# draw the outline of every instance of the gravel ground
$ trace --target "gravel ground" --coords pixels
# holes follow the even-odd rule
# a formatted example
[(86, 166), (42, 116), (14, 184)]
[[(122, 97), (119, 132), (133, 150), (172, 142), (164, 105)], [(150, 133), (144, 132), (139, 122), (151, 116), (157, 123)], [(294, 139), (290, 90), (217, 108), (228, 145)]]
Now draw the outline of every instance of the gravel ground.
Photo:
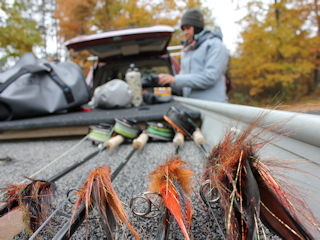
[[(1, 170), (0, 181), (4, 186), (11, 183), (17, 183), (23, 180), (23, 176), (29, 176), (41, 168), (49, 162), (64, 152), (79, 141), (79, 139), (41, 139), (43, 140), (2, 142), (0, 145), (0, 158), (7, 157), (12, 158), (12, 161), (4, 162), (0, 165)], [(149, 182), (148, 175), (155, 169), (158, 164), (163, 163), (174, 150), (172, 143), (148, 143), (142, 152), (135, 153), (129, 162), (113, 182), (115, 190), (127, 209), (130, 199), (134, 196), (145, 192), (148, 188)], [(54, 199), (54, 206), (58, 206), (66, 197), (66, 193), (71, 189), (75, 188), (83, 173), (97, 166), (108, 165), (113, 172), (120, 163), (132, 149), (131, 145), (125, 144), (118, 148), (109, 152), (103, 152), (93, 159), (70, 173), (56, 182), (57, 190)], [(190, 234), (192, 239), (223, 239), (220, 234), (217, 227), (209, 218), (201, 206), (194, 194), (192, 194), (193, 212), (192, 224)], [(59, 172), (76, 161), (78, 161), (97, 149), (89, 141), (85, 141), (75, 150), (35, 177), (38, 179), (47, 179)], [(198, 180), (202, 170), (203, 156), (199, 149), (193, 143), (188, 141), (180, 152), (181, 159), (189, 163), (189, 167), (195, 172), (194, 188), (197, 193), (199, 189)], [(154, 239), (157, 230), (160, 213), (153, 218), (148, 219), (131, 215), (130, 219), (141, 237), (141, 239)], [(67, 221), (67, 217), (58, 216), (53, 219), (50, 225), (44, 232), (39, 235), (39, 239), (51, 239), (62, 225)], [(89, 239), (103, 239), (104, 235), (100, 230), (99, 224), (94, 213), (91, 213), (89, 220)], [(171, 224), (169, 239), (184, 239), (175, 221)], [(86, 228), (84, 222), (70, 239), (85, 239)], [(218, 203), (213, 208), (213, 209), (222, 226), (223, 224), (223, 212)], [(71, 214), (72, 206), (69, 202), (64, 207), (65, 214)], [(13, 239), (28, 239), (23, 231)], [(122, 239), (122, 229), (119, 229), (116, 239)], [(272, 235), (267, 231), (268, 239), (280, 239)], [(127, 235), (124, 239), (133, 239), (128, 230)]]

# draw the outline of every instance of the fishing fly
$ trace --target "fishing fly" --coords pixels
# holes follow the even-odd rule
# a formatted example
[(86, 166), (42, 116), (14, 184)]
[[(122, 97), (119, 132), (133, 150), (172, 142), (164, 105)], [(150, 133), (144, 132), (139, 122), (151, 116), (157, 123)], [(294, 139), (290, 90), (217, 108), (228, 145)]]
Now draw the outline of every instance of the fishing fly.
[[(312, 226), (319, 226), (312, 212), (307, 210), (306, 204), (304, 203), (305, 209), (297, 214), (299, 208), (295, 207), (295, 203), (302, 203), (303, 201), (295, 197), (290, 193), (286, 192), (282, 182), (279, 181), (270, 170), (272, 167), (260, 159), (257, 152), (268, 143), (265, 141), (260, 142), (258, 136), (262, 134), (262, 130), (254, 131), (263, 118), (261, 117), (251, 123), (248, 128), (243, 131), (238, 133), (231, 130), (227, 132), (220, 144), (214, 146), (206, 161), (202, 177), (203, 185), (201, 194), (207, 203), (211, 200), (217, 201), (219, 196), (222, 208), (223, 206), (225, 217), (225, 227), (228, 239), (257, 239), (261, 235), (265, 235), (264, 225), (273, 230), (276, 234), (285, 239), (314, 239), (306, 229), (298, 215), (302, 216), (310, 221)], [(212, 189), (218, 192), (214, 194), (208, 194)]]

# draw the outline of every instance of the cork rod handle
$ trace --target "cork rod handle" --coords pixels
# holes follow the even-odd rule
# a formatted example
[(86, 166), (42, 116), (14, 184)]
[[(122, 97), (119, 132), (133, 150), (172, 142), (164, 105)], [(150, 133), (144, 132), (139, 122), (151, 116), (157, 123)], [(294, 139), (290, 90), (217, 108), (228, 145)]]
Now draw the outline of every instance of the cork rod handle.
[(124, 137), (120, 135), (117, 135), (113, 137), (104, 143), (104, 145), (107, 149), (109, 151), (117, 147), (122, 143), (123, 143), (125, 139), (124, 138)]
[(184, 144), (184, 135), (178, 131), (177, 131), (174, 137), (173, 141), (173, 145), (176, 147), (182, 147)]
[(196, 143), (197, 147), (198, 146), (202, 145), (206, 143), (206, 141), (200, 129), (198, 127), (193, 133), (192, 135), (195, 143)]
[(133, 144), (132, 142), (133, 147), (139, 149), (137, 150), (142, 150), (145, 145), (147, 142), (149, 137), (146, 133), (142, 132), (138, 137), (139, 138), (134, 139)]

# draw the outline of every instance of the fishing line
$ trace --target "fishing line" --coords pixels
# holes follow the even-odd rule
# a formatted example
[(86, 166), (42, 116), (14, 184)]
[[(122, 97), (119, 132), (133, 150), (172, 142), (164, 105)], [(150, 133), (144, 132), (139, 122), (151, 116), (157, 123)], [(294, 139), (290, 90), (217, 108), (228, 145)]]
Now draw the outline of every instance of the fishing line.
[[(210, 200), (209, 201), (204, 193), (205, 190), (203, 189), (209, 185), (210, 189), (208, 190), (211, 191), (211, 182), (208, 180), (206, 180), (200, 187), (200, 196), (202, 200), (208, 208), (209, 214), (209, 218), (213, 217), (214, 223), (217, 225), (221, 235), (224, 240), (226, 240), (225, 235), (224, 237), (223, 231), (213, 210), (211, 206), (210, 207), (210, 203), (215, 202), (217, 202), (220, 198), (220, 196), (216, 196), (214, 199)], [(196, 196), (199, 201), (200, 199)]]
[[(87, 135), (83, 138), (76, 144), (70, 148), (65, 152), (52, 161), (36, 172), (29, 177), (30, 178), (32, 178), (37, 175), (41, 172), (46, 169), (54, 163), (59, 160), (63, 157), (65, 156), (76, 148), (88, 138), (88, 135)], [(22, 181), (24, 182), (27, 180)]]
[(142, 130), (132, 121), (131, 121), (124, 119), (123, 120), (115, 119), (116, 122), (114, 126), (114, 131), (119, 134), (130, 139), (134, 139), (139, 133)]
[[(138, 138), (135, 137), (141, 132), (141, 128), (136, 125), (134, 121), (131, 121), (122, 119), (122, 120), (117, 119), (114, 128), (114, 133), (120, 134), (113, 138), (121, 137), (120, 145), (125, 139), (125, 138), (130, 140), (134, 139), (133, 142), (133, 149), (129, 153), (125, 159), (116, 169), (111, 176), (111, 183), (115, 179), (131, 158), (137, 149), (141, 150), (145, 144), (147, 142), (148, 138), (145, 133), (140, 134)], [(85, 215), (85, 208), (83, 205), (78, 211), (74, 219), (73, 224), (69, 221), (62, 227), (54, 237), (53, 240), (60, 239), (69, 239), (79, 226), (84, 219)], [(113, 148), (118, 142), (110, 145), (106, 144), (102, 144), (103, 148)], [(68, 232), (71, 234), (67, 237)], [(107, 143), (113, 140), (111, 139)]]
[[(111, 177), (111, 181), (113, 181), (128, 162), (136, 151), (138, 148), (140, 151), (148, 140), (149, 132), (147, 131), (151, 129), (152, 134), (150, 134), (153, 138), (158, 139), (167, 140), (171, 139), (172, 135), (172, 129), (162, 125), (158, 124), (149, 124), (150, 128), (133, 141), (133, 148), (122, 163), (120, 164), (114, 172)], [(133, 121), (123, 120), (116, 119), (116, 122), (114, 127), (114, 131), (118, 134), (123, 137), (129, 138), (130, 140), (136, 137), (141, 130)], [(55, 236), (54, 239), (65, 239), (69, 228), (70, 228), (70, 237), (78, 227), (73, 223), (70, 227), (70, 222), (69, 222), (63, 226)], [(78, 220), (73, 221), (78, 223), (83, 221), (84, 217), (84, 212), (85, 208), (79, 210), (75, 218)], [(35, 235), (39, 233), (53, 216), (56, 214), (61, 207), (59, 207), (41, 227), (41, 229), (36, 231)], [(90, 155), (96, 155), (103, 151), (106, 148), (108, 148), (108, 144), (100, 144), (100, 150), (97, 154), (93, 153)], [(65, 199), (65, 201), (60, 205), (64, 206), (66, 201), (69, 199)], [(81, 186), (77, 186), (78, 189)], [(56, 177), (51, 178), (55, 179)]]
[[(204, 143), (205, 145), (205, 140), (200, 130), (193, 121), (191, 117), (188, 113), (181, 110), (176, 109), (173, 105), (163, 117), (170, 125), (180, 133), (183, 135), (179, 137), (176, 133), (177, 138), (180, 138), (181, 140), (174, 141), (174, 144), (176, 148), (176, 154), (178, 154), (179, 149), (183, 143), (183, 137), (190, 137), (195, 143), (202, 151), (206, 159), (209, 155), (209, 151), (205, 148)], [(210, 211), (214, 218), (215, 222), (218, 226), (220, 232), (224, 239), (225, 239), (222, 229), (216, 218), (215, 214), (214, 213), (211, 209), (209, 205), (206, 205), (210, 208), (209, 212)]]
[[(117, 143), (111, 142), (113, 143), (109, 145), (107, 144), (101, 144), (98, 146), (98, 150), (92, 153), (86, 157), (81, 161), (74, 164), (66, 169), (60, 173), (50, 178), (49, 181), (53, 182), (56, 181), (70, 172), (79, 166), (83, 164), (94, 157), (98, 155), (107, 148), (113, 148), (117, 146), (122, 143)], [(123, 121), (117, 120), (117, 132), (121, 132), (121, 134), (128, 136), (133, 137), (134, 132), (132, 130), (134, 127), (137, 133), (140, 130), (128, 121), (122, 120)], [(78, 145), (81, 143), (90, 136), (90, 133), (80, 141)], [(40, 170), (42, 170), (46, 168), (50, 165), (54, 163), (56, 159), (50, 163)], [(55, 214), (51, 215), (51, 219), (57, 212), (58, 211), (54, 211), (54, 213)], [(46, 220), (45, 223), (42, 227), (41, 229), (47, 224)], [(63, 206), (64, 204), (66, 202), (63, 202)], [(61, 158), (62, 156), (58, 157)], [(124, 127), (122, 126), (125, 125)], [(41, 230), (37, 231), (38, 232)]]
[[(58, 205), (58, 206), (52, 214), (47, 218), (45, 222), (43, 222), (41, 226), (37, 229), (29, 239), (29, 240), (33, 240), (40, 232), (48, 223), (64, 206), (68, 201), (69, 199), (68, 197), (64, 199), (62, 203)], [(78, 183), (75, 188), (78, 189), (80, 188), (83, 182), (87, 176), (90, 170), (87, 170), (81, 177), (80, 181)], [(100, 147), (98, 153), (92, 157), (94, 159), (96, 156), (97, 158), (99, 154), (104, 151), (104, 148), (102, 147)], [(90, 169), (92, 168), (88, 168), (86, 169)], [(93, 165), (92, 163), (91, 165)]]
[[(184, 142), (184, 138), (183, 134), (177, 131), (175, 135), (173, 129), (165, 124), (161, 124), (150, 123), (148, 129), (148, 133), (150, 136), (154, 136), (159, 139), (168, 141), (172, 140), (174, 145), (176, 148), (176, 155), (178, 154), (179, 148), (183, 146)], [(151, 212), (152, 205), (152, 201), (146, 195), (146, 193), (143, 194), (132, 198), (130, 201), (130, 207), (133, 214), (137, 216), (146, 217), (150, 216), (146, 216)], [(162, 217), (159, 221), (157, 233), (155, 239), (160, 240), (168, 239), (169, 230), (169, 226), (171, 221), (171, 214), (168, 208), (165, 206), (163, 211), (161, 211)], [(136, 212), (134, 205), (134, 202), (138, 199), (144, 200), (147, 205), (145, 212)], [(162, 196), (156, 192), (160, 197)], [(162, 202), (163, 206), (166, 205)], [(175, 185), (175, 190), (177, 187)], [(166, 188), (168, 189), (168, 185)], [(168, 176), (168, 171), (167, 174)]]
[(174, 135), (172, 128), (163, 123), (157, 122), (148, 122), (147, 134), (155, 140), (170, 141), (171, 141)]
[(92, 153), (88, 155), (79, 162), (77, 162), (65, 169), (63, 171), (52, 177), (47, 181), (51, 182), (54, 182), (58, 180), (76, 168), (80, 166), (86, 162), (90, 160), (97, 155), (101, 153), (105, 148), (104, 148), (100, 146), (97, 150)]
[[(54, 237), (53, 240), (69, 239), (73, 234), (79, 226), (83, 221), (85, 216), (85, 206), (83, 205), (84, 206), (80, 207), (76, 215), (75, 215), (73, 223), (72, 223), (69, 221), (60, 229)], [(113, 181), (117, 176), (120, 172), (122, 168), (123, 168), (125, 164), (121, 163), (111, 176), (111, 181)], [(125, 162), (128, 162), (130, 158), (130, 153), (127, 157)], [(67, 237), (68, 231), (70, 231), (70, 235), (68, 236)], [(132, 151), (131, 153), (131, 157), (133, 155)], [(80, 185), (78, 188), (82, 187), (81, 186), (81, 183)], [(64, 200), (67, 201), (68, 199)], [(82, 183), (84, 180), (81, 182)], [(33, 239), (28, 239), (31, 240)]]
[[(29, 178), (33, 178), (34, 177), (46, 169), (54, 163), (61, 159), (61, 158), (65, 156), (75, 149), (87, 139), (88, 139), (89, 136), (87, 134), (86, 136), (81, 139), (81, 140), (66, 151), (47, 164), (36, 172), (29, 176)], [(17, 184), (22, 184), (28, 181), (25, 179), (20, 182)], [(4, 193), (0, 194), (0, 198), (3, 197), (6, 193), (7, 192), (2, 192)]]
[(93, 144), (106, 142), (107, 141), (112, 137), (113, 129), (112, 125), (104, 123), (101, 123), (101, 124), (89, 126), (89, 138), (92, 142)]
[[(132, 144), (133, 148), (129, 153), (122, 163), (120, 163), (116, 170), (112, 173), (111, 178), (111, 182), (114, 180), (126, 165), (137, 150), (141, 150), (147, 142), (149, 136), (156, 140), (164, 140), (168, 141), (172, 139), (173, 134), (173, 130), (169, 127), (165, 125), (158, 123), (149, 123), (147, 130), (143, 131), (138, 138), (134, 139)], [(63, 226), (58, 232), (53, 239), (56, 240), (64, 239), (68, 239), (76, 230), (80, 224), (84, 220), (85, 214), (85, 210), (84, 205), (78, 212), (72, 224), (70, 224), (70, 221)], [(141, 130), (135, 123), (136, 122), (125, 120), (121, 120), (117, 119), (115, 124), (114, 131), (120, 135), (132, 139), (136, 137)], [(66, 237), (69, 229), (70, 235)]]
[[(61, 172), (53, 176), (47, 180), (48, 182), (53, 183), (63, 177), (67, 174), (75, 169), (88, 161), (97, 155), (106, 148), (101, 145), (100, 145), (96, 151), (90, 154), (84, 158), (84, 159), (79, 162), (77, 162), (65, 169)], [(6, 205), (0, 209), (0, 217), (9, 212), (13, 207), (17, 207), (18, 206), (18, 202), (14, 201), (16, 202), (11, 203), (10, 208), (7, 203), (7, 205)]]

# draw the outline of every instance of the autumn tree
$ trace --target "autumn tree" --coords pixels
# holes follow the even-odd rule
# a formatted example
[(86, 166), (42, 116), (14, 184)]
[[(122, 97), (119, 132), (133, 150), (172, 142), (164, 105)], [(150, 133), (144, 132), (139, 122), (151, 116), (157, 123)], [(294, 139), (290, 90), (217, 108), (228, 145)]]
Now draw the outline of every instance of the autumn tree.
[(27, 52), (32, 52), (35, 46), (40, 46), (43, 44), (43, 40), (41, 34), (38, 30), (36, 21), (30, 16), (31, 12), (29, 11), (30, 7), (30, 2), (22, 0), (16, 0), (12, 3), (8, 1), (1, 1), (0, 6), (0, 10), (4, 14), (0, 14), (0, 53), (1, 55), (0, 68), (5, 69), (8, 65), (8, 60), (14, 61), (24, 53)]
[(314, 80), (314, 88), (318, 88), (320, 84), (320, 4), (318, 0), (313, 0), (312, 2), (308, 4), (311, 14), (313, 11), (314, 15), (311, 20), (311, 23), (317, 26), (316, 34), (314, 38), (314, 44), (315, 48), (314, 49), (315, 57), (315, 61)]
[(41, 33), (43, 41), (43, 46), (40, 48), (41, 56), (45, 58), (58, 57), (57, 54), (57, 30), (58, 30), (57, 26), (57, 22), (54, 17), (54, 13), (56, 8), (56, 0), (29, 0), (32, 4), (33, 17), (37, 22), (37, 30)]
[(204, 12), (207, 20), (212, 23), (211, 13), (209, 9), (202, 6), (201, 1), (197, 0), (180, 1), (166, 0), (160, 2), (156, 1), (138, 0), (117, 1), (105, 0), (57, 0), (57, 5), (56, 16), (60, 22), (60, 34), (64, 36), (66, 40), (79, 35), (94, 33), (100, 31), (108, 31), (114, 29), (142, 26), (148, 26), (158, 24), (163, 24), (177, 27), (182, 12), (188, 8), (197, 8)]
[(305, 11), (305, 8), (300, 4), (299, 0), (275, 0), (271, 3), (265, 6), (262, 1), (250, 1), (247, 6), (248, 10), (248, 15), (241, 21), (246, 24), (245, 30), (241, 33), (242, 41), (238, 44), (237, 55), (232, 59), (231, 66), (231, 74), (236, 86), (251, 96), (272, 96), (278, 94), (286, 98), (298, 97), (310, 92), (313, 86), (312, 76), (315, 68), (315, 59), (312, 52), (315, 46), (315, 42), (313, 38), (311, 29), (305, 27), (310, 15), (310, 11)]

